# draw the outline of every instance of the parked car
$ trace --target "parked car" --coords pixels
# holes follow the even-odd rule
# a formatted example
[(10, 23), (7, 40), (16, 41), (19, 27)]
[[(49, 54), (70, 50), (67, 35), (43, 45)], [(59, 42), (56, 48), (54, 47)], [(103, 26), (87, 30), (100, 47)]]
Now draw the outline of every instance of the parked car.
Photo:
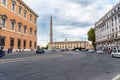
[(78, 52), (81, 50), (77, 49), (74, 51)]
[(102, 50), (97, 50), (96, 53), (100, 54), (104, 54), (105, 52)]
[(5, 55), (5, 51), (1, 50), (0, 51), (0, 57), (6, 56)]
[(112, 50), (111, 56), (114, 57), (120, 57), (120, 50), (114, 50), (113, 52)]
[(92, 49), (91, 49), (87, 51), (90, 53), (92, 53), (96, 51)]
[(44, 49), (37, 49), (36, 51), (36, 55), (37, 54), (45, 53)]

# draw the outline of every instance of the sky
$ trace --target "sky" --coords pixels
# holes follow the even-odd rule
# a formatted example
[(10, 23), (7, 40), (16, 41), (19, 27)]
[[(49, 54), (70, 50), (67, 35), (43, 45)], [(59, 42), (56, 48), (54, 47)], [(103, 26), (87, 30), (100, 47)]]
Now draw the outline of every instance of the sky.
[(64, 41), (66, 38), (69, 41), (88, 41), (87, 36), (87, 34), (88, 30), (92, 27), (94, 27), (94, 24), (110, 10), (116, 3), (120, 1), (120, 0), (23, 0), (32, 10), (36, 12), (39, 16), (37, 23), (38, 28), (37, 31), (37, 44), (42, 46), (46, 46), (49, 41), (50, 37), (49, 39), (50, 31), (49, 33), (50, 25), (50, 18), (52, 15), (53, 19), (53, 41)]

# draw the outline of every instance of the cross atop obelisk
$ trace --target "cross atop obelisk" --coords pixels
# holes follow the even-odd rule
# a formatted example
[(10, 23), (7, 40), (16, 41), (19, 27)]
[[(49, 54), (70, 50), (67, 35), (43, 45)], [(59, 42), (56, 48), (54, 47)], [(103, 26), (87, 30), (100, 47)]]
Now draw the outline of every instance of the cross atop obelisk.
[(53, 43), (53, 36), (52, 25), (52, 15), (50, 18), (50, 43)]

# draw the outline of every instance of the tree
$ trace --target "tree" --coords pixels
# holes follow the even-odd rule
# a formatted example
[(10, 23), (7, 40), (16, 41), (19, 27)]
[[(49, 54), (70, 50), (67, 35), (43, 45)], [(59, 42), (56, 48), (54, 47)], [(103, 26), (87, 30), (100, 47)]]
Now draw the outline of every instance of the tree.
[(90, 28), (87, 34), (88, 36), (88, 40), (91, 41), (94, 48), (95, 50), (95, 29), (94, 28)]
[(48, 49), (48, 45), (45, 46), (47, 47), (42, 47), (42, 49)]

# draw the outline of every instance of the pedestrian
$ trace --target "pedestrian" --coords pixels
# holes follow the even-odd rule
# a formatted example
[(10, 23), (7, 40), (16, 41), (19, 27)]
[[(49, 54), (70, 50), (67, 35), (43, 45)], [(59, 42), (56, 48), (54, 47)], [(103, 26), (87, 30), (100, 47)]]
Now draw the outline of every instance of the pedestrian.
[(9, 54), (11, 50), (9, 47), (7, 51)]

